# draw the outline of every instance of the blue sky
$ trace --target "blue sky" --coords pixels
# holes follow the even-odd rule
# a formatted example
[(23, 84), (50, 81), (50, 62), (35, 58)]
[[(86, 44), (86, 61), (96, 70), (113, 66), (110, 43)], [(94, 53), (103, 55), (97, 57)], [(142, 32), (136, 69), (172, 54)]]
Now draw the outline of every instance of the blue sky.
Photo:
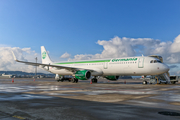
[[(167, 62), (176, 63), (180, 62), (180, 47), (179, 49), (180, 36), (176, 37), (180, 34), (180, 0), (102, 0), (0, 0), (0, 47), (19, 47), (17, 51), (36, 51), (32, 54), (36, 53), (40, 54), (40, 46), (44, 45), (49, 52), (52, 59), (67, 60), (58, 58), (65, 53), (71, 54), (71, 59), (105, 58), (106, 57), (119, 57), (131, 55), (139, 55), (143, 54), (147, 55), (154, 54), (162, 55)], [(35, 56), (26, 56), (34, 61)], [(4, 59), (4, 63), (8, 64), (6, 59)], [(179, 69), (175, 64), (174, 68)], [(134, 37), (136, 42), (132, 42)], [(131, 50), (127, 50), (128, 46)], [(176, 54), (172, 52), (176, 50)], [(174, 42), (175, 38), (177, 42)], [(2, 50), (6, 49), (1, 48)]]
[(180, 32), (180, 15), (179, 17), (180, 10), (179, 6), (180, 2), (179, 0), (152, 0), (148, 1), (144, 0), (52, 0), (54, 1), (46, 0), (0, 0), (0, 43), (3, 44), (13, 46), (11, 47), (17, 46), (22, 48), (25, 47), (31, 47), (34, 51), (40, 52), (40, 46), (43, 45), (54, 55), (59, 56), (66, 52), (73, 54), (71, 55), (80, 54), (91, 54), (100, 53), (103, 48), (95, 43), (99, 40), (108, 40), (116, 36), (122, 37), (137, 38), (149, 38), (158, 39), (162, 41), (166, 41), (173, 40)]

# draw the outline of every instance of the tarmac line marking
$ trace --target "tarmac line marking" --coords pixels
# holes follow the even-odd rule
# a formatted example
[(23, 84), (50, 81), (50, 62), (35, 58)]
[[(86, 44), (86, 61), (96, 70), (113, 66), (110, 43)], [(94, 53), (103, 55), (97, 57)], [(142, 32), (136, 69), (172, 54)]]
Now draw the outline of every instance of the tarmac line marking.
[(13, 116), (12, 117), (24, 120), (25, 119), (27, 119), (20, 116), (15, 115)]

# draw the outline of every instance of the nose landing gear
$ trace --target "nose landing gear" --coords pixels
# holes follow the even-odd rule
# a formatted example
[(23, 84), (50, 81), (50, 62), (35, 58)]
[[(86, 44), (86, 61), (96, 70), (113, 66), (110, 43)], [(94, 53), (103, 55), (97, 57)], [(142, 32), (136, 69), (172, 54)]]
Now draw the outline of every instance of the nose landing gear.
[(144, 79), (143, 84), (146, 85), (147, 83), (146, 79), (145, 81)]
[(145, 79), (146, 76), (142, 75), (144, 76), (142, 76), (143, 80), (142, 84), (145, 85), (147, 84), (147, 81)]

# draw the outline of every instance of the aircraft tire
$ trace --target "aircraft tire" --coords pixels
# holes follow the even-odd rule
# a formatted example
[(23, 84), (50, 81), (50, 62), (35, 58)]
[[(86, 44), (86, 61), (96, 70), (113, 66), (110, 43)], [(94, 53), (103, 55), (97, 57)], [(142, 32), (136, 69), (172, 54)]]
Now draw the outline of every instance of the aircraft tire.
[(175, 84), (177, 83), (174, 81), (170, 83)]
[(73, 83), (75, 82), (73, 77), (71, 80), (72, 84)]
[(92, 83), (97, 83), (97, 79), (95, 78), (93, 78), (92, 81)]
[(75, 82), (78, 83), (78, 79), (75, 79)]
[(147, 81), (143, 81), (143, 84), (146, 85), (147, 83)]

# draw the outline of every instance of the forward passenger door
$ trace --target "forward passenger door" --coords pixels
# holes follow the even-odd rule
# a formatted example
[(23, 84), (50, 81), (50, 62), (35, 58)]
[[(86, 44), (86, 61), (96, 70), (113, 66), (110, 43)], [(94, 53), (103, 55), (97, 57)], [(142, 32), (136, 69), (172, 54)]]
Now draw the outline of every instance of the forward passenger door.
[(144, 58), (142, 57), (140, 58), (139, 59), (138, 64), (138, 68), (143, 68), (144, 66)]

